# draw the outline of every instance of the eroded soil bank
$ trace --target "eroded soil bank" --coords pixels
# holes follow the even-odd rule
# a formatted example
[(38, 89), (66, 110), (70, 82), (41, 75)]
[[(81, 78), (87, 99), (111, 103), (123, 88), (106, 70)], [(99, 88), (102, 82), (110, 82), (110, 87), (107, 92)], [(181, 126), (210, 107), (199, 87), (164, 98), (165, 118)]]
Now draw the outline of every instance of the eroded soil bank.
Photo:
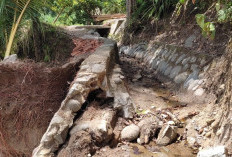
[[(95, 44), (96, 40), (88, 40), (88, 44), (85, 39), (80, 39), (80, 37), (87, 34), (88, 30), (81, 30), (83, 31), (76, 30), (76, 34), (69, 35), (69, 30), (65, 30), (56, 34), (63, 34), (62, 38), (66, 38), (65, 40), (58, 38), (49, 46), (56, 49), (51, 51), (55, 52), (57, 56), (50, 56), (52, 61), (50, 62), (36, 62), (29, 58), (34, 58), (29, 55), (25, 55), (26, 58), (21, 60), (19, 59), (13, 61), (9, 60), (0, 62), (0, 157), (12, 157), (31, 156), (33, 149), (37, 146), (48, 126), (54, 114), (59, 108), (62, 101), (65, 97), (71, 83), (76, 75), (80, 65), (100, 44)], [(64, 43), (57, 46), (56, 44), (62, 42)], [(51, 40), (55, 40), (53, 35)], [(83, 47), (88, 47), (87, 49), (83, 49)]]
[(72, 81), (80, 64), (83, 60), (81, 60), (66, 64), (65, 66), (50, 68), (43, 65), (39, 65), (35, 63), (27, 62), (17, 62), (13, 64), (0, 64), (0, 106), (1, 108), (0, 113), (1, 117), (0, 122), (0, 143), (1, 143), (0, 147), (1, 151), (5, 152), (7, 156), (30, 156), (31, 152), (40, 140), (42, 135), (45, 131), (53, 115), (59, 107), (61, 102), (63, 99), (69, 86), (68, 82)]
[[(72, 113), (74, 118), (72, 126), (65, 131), (69, 132), (54, 153), (58, 157), (69, 156), (75, 157), (84, 156), (108, 157), (129, 156), (127, 157), (139, 156), (166, 156), (170, 157), (179, 156), (187, 157), (195, 156), (201, 146), (211, 146), (210, 139), (211, 134), (208, 126), (216, 120), (211, 118), (218, 113), (212, 113), (210, 118), (208, 114), (212, 109), (215, 98), (211, 95), (207, 96), (198, 96), (188, 93), (170, 80), (159, 73), (151, 69), (137, 59), (122, 55), (120, 58), (120, 64), (114, 67), (113, 73), (117, 73), (108, 78), (113, 80), (112, 85), (123, 82), (127, 89), (122, 90), (122, 86), (117, 89), (123, 92), (113, 91), (119, 94), (121, 99), (117, 99), (119, 103), (125, 103), (119, 100), (132, 100), (135, 107), (135, 113), (132, 119), (123, 118), (118, 109), (114, 106), (115, 96), (110, 96), (107, 90), (101, 89), (96, 84), (99, 80), (86, 85), (88, 77), (91, 83), (92, 71), (87, 68), (89, 65), (98, 72), (100, 68), (102, 73), (99, 76), (101, 83), (105, 82), (105, 71), (99, 65), (95, 66), (92, 60), (86, 62), (82, 70), (83, 74), (74, 84), (79, 81), (81, 84), (83, 95), (77, 97), (82, 99), (84, 103), (79, 112)], [(64, 100), (71, 82), (74, 80), (74, 75), (78, 76), (79, 65), (90, 55), (87, 54), (80, 58), (64, 65), (52, 68), (34, 63), (24, 63), (20, 62), (12, 64), (0, 64), (0, 77), (0, 103), (1, 107), (0, 116), (0, 150), (3, 157), (31, 156), (33, 149), (37, 147), (52, 118), (56, 111), (60, 108), (62, 100)], [(122, 131), (127, 127), (133, 125), (140, 126), (140, 133), (132, 140), (122, 139)], [(169, 130), (171, 127), (171, 134), (175, 129), (175, 136), (164, 145), (160, 144), (167, 142), (161, 140), (160, 134), (163, 133), (168, 136), (164, 130)], [(72, 52), (79, 57), (84, 46), (75, 40), (77, 48)], [(87, 88), (94, 88), (90, 93), (86, 93)], [(101, 57), (96, 55), (93, 60), (96, 58), (101, 59)], [(141, 121), (145, 121), (145, 125), (141, 125)], [(129, 99), (126, 90), (130, 95)], [(92, 45), (96, 48), (96, 44)], [(103, 129), (107, 123), (105, 130)], [(56, 140), (60, 142), (58, 137)]]

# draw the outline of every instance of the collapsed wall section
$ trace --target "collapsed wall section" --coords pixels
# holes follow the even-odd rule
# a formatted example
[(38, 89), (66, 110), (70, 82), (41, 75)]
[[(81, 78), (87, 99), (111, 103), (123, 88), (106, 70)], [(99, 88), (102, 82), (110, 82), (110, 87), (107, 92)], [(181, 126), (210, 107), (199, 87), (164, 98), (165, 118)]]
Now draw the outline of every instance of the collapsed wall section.
[(206, 81), (204, 77), (205, 71), (206, 73), (210, 66), (209, 64), (213, 57), (197, 53), (192, 52), (186, 49), (171, 45), (165, 45), (157, 42), (155, 43), (143, 43), (137, 44), (133, 46), (124, 46), (120, 48), (120, 53), (142, 60), (147, 66), (169, 78), (177, 84), (178, 84), (185, 89), (189, 91), (193, 91), (195, 95), (201, 95), (205, 92), (202, 86)]
[[(119, 110), (125, 118), (133, 118), (134, 109), (133, 104), (125, 87), (122, 80), (123, 78), (120, 72), (120, 68), (116, 64), (119, 60), (116, 42), (108, 39), (98, 37), (84, 36), (85, 39), (92, 38), (96, 38), (103, 41), (103, 44), (91, 55), (81, 64), (80, 69), (71, 85), (68, 93), (66, 97), (63, 101), (59, 109), (53, 117), (47, 130), (43, 136), (39, 145), (33, 152), (33, 157), (48, 157), (53, 155), (59, 149), (60, 145), (64, 144), (68, 135), (70, 129), (73, 125), (73, 121), (76, 114), (81, 108), (87, 99), (88, 95), (93, 91), (99, 88), (106, 92), (108, 97), (114, 97), (113, 107)], [(108, 132), (108, 127), (104, 127), (103, 131)], [(100, 126), (108, 126), (107, 121), (103, 121), (106, 123)], [(119, 90), (119, 93), (115, 92)]]

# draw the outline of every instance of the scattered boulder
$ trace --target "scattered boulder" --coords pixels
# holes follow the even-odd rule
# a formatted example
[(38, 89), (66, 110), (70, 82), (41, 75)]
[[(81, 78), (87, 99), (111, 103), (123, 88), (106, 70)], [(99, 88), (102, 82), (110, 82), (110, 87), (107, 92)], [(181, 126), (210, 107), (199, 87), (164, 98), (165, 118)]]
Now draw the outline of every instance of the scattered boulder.
[(204, 89), (202, 88), (200, 88), (198, 89), (193, 93), (197, 96), (200, 96), (204, 94)]
[(196, 139), (193, 137), (187, 137), (187, 142), (190, 147), (194, 147), (196, 142)]
[(16, 62), (18, 59), (17, 54), (13, 54), (9, 56), (5, 58), (4, 58), (3, 62), (5, 63), (9, 63)]
[(134, 75), (134, 77), (132, 81), (135, 82), (141, 79), (142, 77), (141, 72), (138, 72), (138, 73)]
[(127, 141), (129, 142), (134, 140), (138, 137), (140, 132), (140, 128), (134, 124), (132, 124), (128, 126), (123, 129), (121, 133), (121, 138), (122, 140)]
[(215, 146), (217, 147), (212, 147), (204, 149), (198, 152), (197, 157), (226, 157), (228, 156), (226, 147), (224, 146)]
[(167, 124), (163, 126), (158, 136), (157, 143), (157, 145), (164, 146), (165, 146), (175, 141), (177, 137), (177, 127), (175, 126), (171, 126)]
[(207, 125), (209, 126), (216, 120), (212, 118), (208, 118), (206, 121)]
[(209, 138), (210, 138), (212, 134), (211, 132), (208, 132), (204, 135)]
[(149, 142), (149, 138), (155, 135), (156, 132), (159, 126), (157, 125), (159, 125), (159, 121), (153, 117), (147, 117), (145, 118), (138, 123), (138, 125), (140, 129), (140, 135), (139, 142), (137, 143), (141, 144), (145, 144), (143, 143), (147, 144)]
[(193, 42), (196, 38), (197, 37), (193, 34), (194, 35), (189, 36), (185, 42), (185, 45), (183, 46), (187, 47), (191, 47), (189, 48), (193, 47)]

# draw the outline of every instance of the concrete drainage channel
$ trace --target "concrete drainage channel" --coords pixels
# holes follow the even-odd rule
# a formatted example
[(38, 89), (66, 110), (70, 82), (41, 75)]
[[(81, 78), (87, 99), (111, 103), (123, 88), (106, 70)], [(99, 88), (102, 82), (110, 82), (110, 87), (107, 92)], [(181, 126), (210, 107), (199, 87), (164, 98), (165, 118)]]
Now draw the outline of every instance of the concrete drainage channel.
[[(94, 156), (97, 151), (105, 146), (109, 146), (115, 149), (115, 153), (110, 152), (110, 156), (130, 156), (141, 154), (139, 147), (144, 144), (148, 144), (152, 139), (156, 138), (156, 143), (154, 147), (155, 155), (150, 152), (142, 155), (155, 156), (173, 156), (169, 151), (157, 150), (157, 146), (166, 146), (176, 141), (181, 141), (181, 138), (178, 134), (178, 128), (183, 128), (183, 123), (172, 113), (167, 109), (163, 109), (152, 111), (147, 110), (145, 114), (138, 114), (132, 101), (119, 64), (119, 58), (117, 45), (114, 41), (100, 37), (84, 36), (85, 39), (94, 39), (101, 40), (103, 43), (95, 52), (82, 62), (74, 80), (71, 85), (67, 95), (61, 104), (61, 106), (52, 119), (38, 146), (33, 150), (33, 157), (47, 157), (56, 156), (60, 157), (69, 156)], [(196, 57), (178, 50), (172, 47), (156, 44), (153, 46), (141, 45), (133, 47), (122, 47), (120, 52), (125, 54), (142, 60), (152, 68), (162, 73), (184, 88), (193, 91), (195, 95), (200, 95), (205, 94), (202, 86), (206, 80), (204, 78), (204, 73), (210, 67), (207, 64), (210, 59), (203, 56)], [(125, 146), (130, 145), (133, 149), (131, 154), (131, 148), (126, 147), (124, 153), (117, 151), (117, 147), (120, 142)], [(224, 146), (219, 153), (226, 154)], [(191, 153), (187, 155), (194, 156)]]
[[(123, 119), (119, 117), (133, 120), (137, 114), (135, 114), (135, 107), (128, 92), (121, 69), (119, 65), (119, 57), (116, 42), (105, 38), (89, 36), (84, 36), (85, 39), (95, 39), (103, 41), (103, 43), (95, 52), (82, 62), (74, 80), (72, 82), (67, 95), (61, 104), (61, 106), (52, 119), (38, 146), (33, 150), (33, 157), (45, 157), (56, 156), (60, 157), (69, 156), (90, 156), (95, 154), (96, 150), (107, 145), (116, 146), (119, 142), (124, 141), (131, 142), (137, 139), (137, 143), (141, 144), (145, 144), (149, 143), (150, 139), (156, 136), (158, 145), (165, 146), (175, 141), (178, 137), (177, 130), (178, 127), (183, 127), (180, 121), (172, 113), (167, 110), (157, 111), (157, 113), (152, 113), (148, 112), (145, 116), (140, 117), (138, 122), (137, 120), (135, 124), (131, 123), (121, 126)], [(130, 155), (129, 148), (127, 154)], [(163, 152), (157, 153), (162, 155)], [(121, 127), (123, 129), (117, 129)]]

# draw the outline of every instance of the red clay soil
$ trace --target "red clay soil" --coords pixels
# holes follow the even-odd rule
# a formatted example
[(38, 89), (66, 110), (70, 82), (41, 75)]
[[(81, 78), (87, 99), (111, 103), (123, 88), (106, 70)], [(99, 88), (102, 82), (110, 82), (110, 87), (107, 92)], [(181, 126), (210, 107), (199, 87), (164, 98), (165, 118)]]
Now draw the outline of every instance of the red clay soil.
[(0, 64), (0, 157), (6, 157), (31, 156), (32, 151), (38, 144), (50, 121), (54, 114), (58, 109), (67, 92), (69, 86), (68, 81), (72, 81), (72, 80), (81, 61), (77, 63), (71, 63), (66, 66), (53, 68), (49, 68), (43, 65), (27, 62), (20, 62), (12, 64)]
[(103, 42), (99, 40), (91, 39), (82, 39), (78, 38), (80, 39), (73, 39), (73, 43), (77, 46), (72, 50), (74, 51), (70, 54), (73, 56), (75, 56), (89, 52), (93, 53), (98, 47), (102, 45)]

